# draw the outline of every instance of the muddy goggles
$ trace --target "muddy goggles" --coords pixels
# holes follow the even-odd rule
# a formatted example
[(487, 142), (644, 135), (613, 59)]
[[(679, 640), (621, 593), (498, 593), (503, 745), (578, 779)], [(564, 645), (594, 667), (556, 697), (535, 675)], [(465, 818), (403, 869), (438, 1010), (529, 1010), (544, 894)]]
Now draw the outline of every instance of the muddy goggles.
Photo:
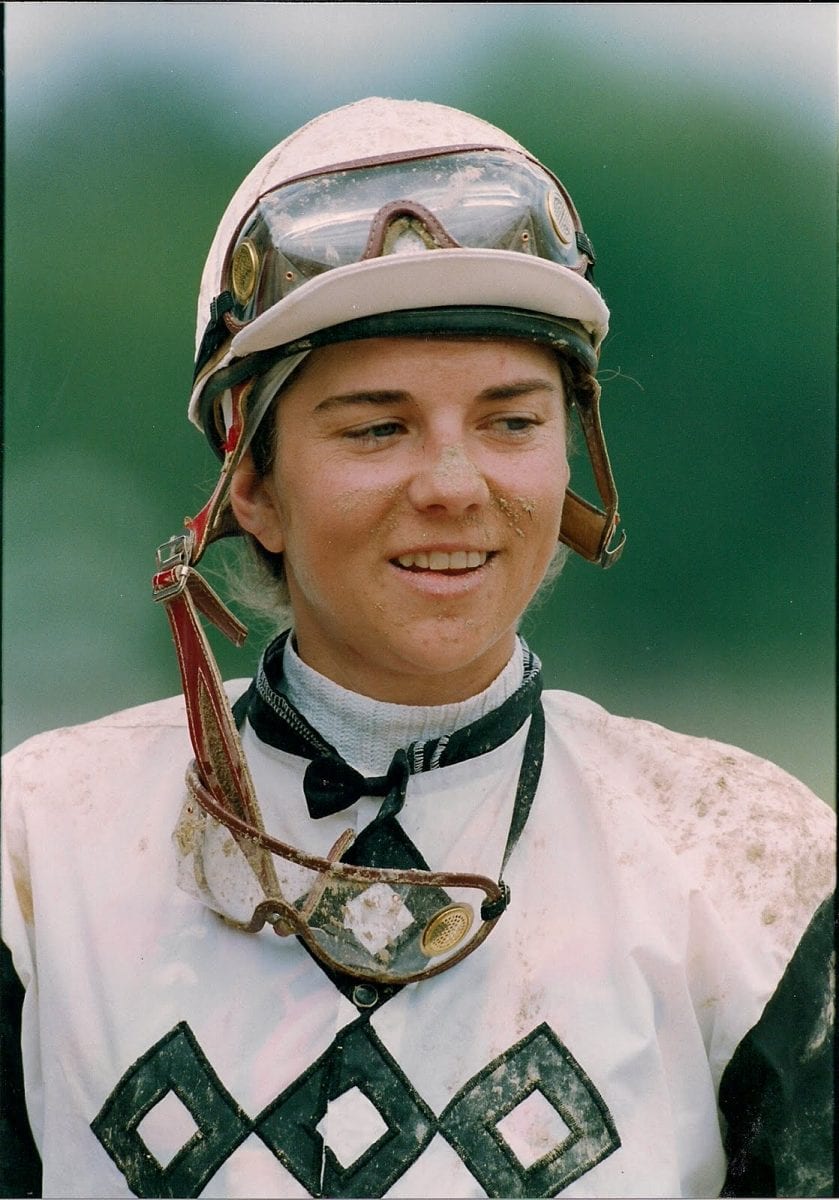
[[(457, 148), (383, 161), (361, 162), (292, 180), (262, 196), (244, 220), (230, 248), (223, 273), (221, 293), (216, 297), (196, 365), (196, 376), (224, 342), (317, 277), (334, 270), (384, 259), (441, 250), (510, 251), (565, 267), (581, 279), (590, 279), (595, 254), (564, 186), (541, 165), (511, 151), (471, 148)], [(388, 303), (389, 309), (423, 307), (424, 301), (406, 293), (403, 303)], [(504, 297), (490, 302), (515, 306), (517, 288), (511, 284)], [(336, 324), (357, 314), (349, 310), (325, 323)], [(278, 336), (274, 346), (294, 339)], [(532, 302), (519, 307), (537, 309)]]
[[(354, 978), (388, 984), (403, 984), (431, 977), (461, 961), (485, 940), (509, 904), (507, 884), (474, 874), (356, 865), (340, 861), (354, 840), (350, 830), (343, 834), (326, 857), (310, 855), (274, 838), (215, 799), (193, 763), (187, 773), (187, 795), (173, 840), (179, 850), (179, 885), (240, 930), (257, 933), (267, 924), (280, 936), (298, 935), (316, 959), (332, 970)], [(532, 715), (501, 873), (524, 825), (539, 777), (544, 743), (544, 717), (539, 704)]]

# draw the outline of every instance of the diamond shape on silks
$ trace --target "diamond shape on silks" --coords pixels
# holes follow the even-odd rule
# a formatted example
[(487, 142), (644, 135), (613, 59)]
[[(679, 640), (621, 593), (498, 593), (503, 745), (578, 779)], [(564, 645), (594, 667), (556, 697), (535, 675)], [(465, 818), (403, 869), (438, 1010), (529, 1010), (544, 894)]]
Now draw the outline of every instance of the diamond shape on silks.
[(554, 1153), (570, 1137), (575, 1136), (556, 1109), (544, 1096), (538, 1087), (498, 1122), (495, 1127), (523, 1167), (528, 1169), (545, 1157)]
[(376, 954), (388, 945), (396, 940), (401, 932), (414, 923), (414, 918), (404, 904), (399, 894), (386, 884), (378, 883), (367, 888), (346, 904), (344, 910), (344, 925), (371, 954)]
[[(489, 1196), (546, 1198), (557, 1194), (619, 1148), (621, 1142), (607, 1106), (583, 1070), (545, 1022), (476, 1075), (450, 1103), (440, 1117), (439, 1128)], [(544, 1123), (544, 1101), (556, 1112), (552, 1125), (557, 1141), (536, 1159), (532, 1146), (526, 1149), (510, 1130), (517, 1130), (515, 1111), (526, 1102), (539, 1108)], [(503, 1136), (506, 1127), (510, 1141)], [(530, 1099), (538, 1090), (536, 1101)]]
[(326, 1144), (335, 1155), (340, 1165), (345, 1168), (349, 1167), (366, 1151), (386, 1133), (388, 1128), (377, 1109), (357, 1087), (354, 1087), (330, 1103), (326, 1114), (317, 1127), (318, 1132), (324, 1137)]
[(173, 1091), (168, 1091), (156, 1105), (147, 1112), (136, 1129), (146, 1146), (162, 1167), (166, 1167), (187, 1142), (193, 1137), (197, 1130), (196, 1122)]
[[(323, 1056), (256, 1119), (255, 1131), (313, 1197), (381, 1197), (420, 1155), (437, 1130), (435, 1117), (364, 1018), (343, 1030)], [(336, 1102), (356, 1088), (380, 1116), (386, 1131), (345, 1167), (337, 1155), (347, 1148), (325, 1146), (319, 1128), (331, 1101)]]
[[(179, 1023), (127, 1070), (91, 1124), (92, 1130), (123, 1174), (133, 1193), (140, 1197), (197, 1197), (214, 1173), (251, 1131), (251, 1122), (219, 1081), (186, 1022)], [(152, 1110), (173, 1092), (195, 1124), (195, 1131), (164, 1167), (143, 1140), (139, 1127)]]

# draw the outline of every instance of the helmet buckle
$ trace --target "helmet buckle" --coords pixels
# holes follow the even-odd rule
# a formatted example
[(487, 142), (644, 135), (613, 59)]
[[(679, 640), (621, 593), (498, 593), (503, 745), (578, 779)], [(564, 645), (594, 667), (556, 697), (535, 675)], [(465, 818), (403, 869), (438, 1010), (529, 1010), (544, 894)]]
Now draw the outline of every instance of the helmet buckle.
[(179, 595), (187, 585), (194, 538), (190, 530), (185, 533), (175, 535), (157, 547), (156, 556), (157, 571), (152, 579), (153, 595), (154, 601), (163, 601)]

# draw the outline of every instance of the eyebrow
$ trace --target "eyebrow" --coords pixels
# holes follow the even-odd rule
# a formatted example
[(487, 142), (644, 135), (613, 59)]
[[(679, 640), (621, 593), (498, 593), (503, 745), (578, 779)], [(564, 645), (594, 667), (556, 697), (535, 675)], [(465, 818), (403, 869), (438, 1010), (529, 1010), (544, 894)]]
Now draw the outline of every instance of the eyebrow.
[[(384, 406), (408, 402), (413, 399), (412, 393), (402, 390), (361, 390), (359, 391), (329, 396), (317, 404), (314, 411), (318, 415), (344, 407), (359, 405)], [(513, 399), (536, 392), (561, 394), (560, 386), (542, 378), (531, 378), (486, 388), (476, 396), (477, 402), (495, 402)]]
[(561, 394), (561, 385), (542, 378), (538, 377), (513, 382), (488, 388), (479, 394), (478, 400), (493, 401), (512, 399), (535, 392), (544, 392), (552, 394)]
[(338, 408), (354, 405), (376, 405), (381, 406), (404, 402), (411, 399), (411, 394), (407, 392), (398, 390), (384, 390), (368, 391), (362, 390), (354, 392), (327, 397), (316, 405), (314, 412), (318, 414), (325, 413)]

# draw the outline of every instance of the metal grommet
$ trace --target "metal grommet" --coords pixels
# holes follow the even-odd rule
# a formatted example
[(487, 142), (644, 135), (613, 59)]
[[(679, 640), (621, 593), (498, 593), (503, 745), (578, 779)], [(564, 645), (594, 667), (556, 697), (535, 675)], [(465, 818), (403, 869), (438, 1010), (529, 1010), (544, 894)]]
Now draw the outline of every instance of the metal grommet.
[(561, 194), (557, 191), (548, 192), (547, 203), (549, 216), (554, 229), (561, 242), (566, 245), (570, 244), (574, 231), (574, 224), (569, 210)]
[(259, 256), (255, 245), (251, 240), (246, 238), (240, 244), (234, 253), (231, 264), (231, 284), (234, 296), (238, 303), (245, 304), (251, 297), (255, 288), (259, 264)]
[(475, 916), (471, 905), (460, 903), (449, 905), (436, 913), (427, 924), (421, 938), (420, 947), (422, 953), (428, 957), (437, 956), (453, 948), (460, 943), (470, 930)]
[(379, 999), (378, 989), (373, 984), (365, 983), (361, 983), (354, 986), (352, 994), (352, 1002), (358, 1008), (369, 1008), (375, 1006)]

